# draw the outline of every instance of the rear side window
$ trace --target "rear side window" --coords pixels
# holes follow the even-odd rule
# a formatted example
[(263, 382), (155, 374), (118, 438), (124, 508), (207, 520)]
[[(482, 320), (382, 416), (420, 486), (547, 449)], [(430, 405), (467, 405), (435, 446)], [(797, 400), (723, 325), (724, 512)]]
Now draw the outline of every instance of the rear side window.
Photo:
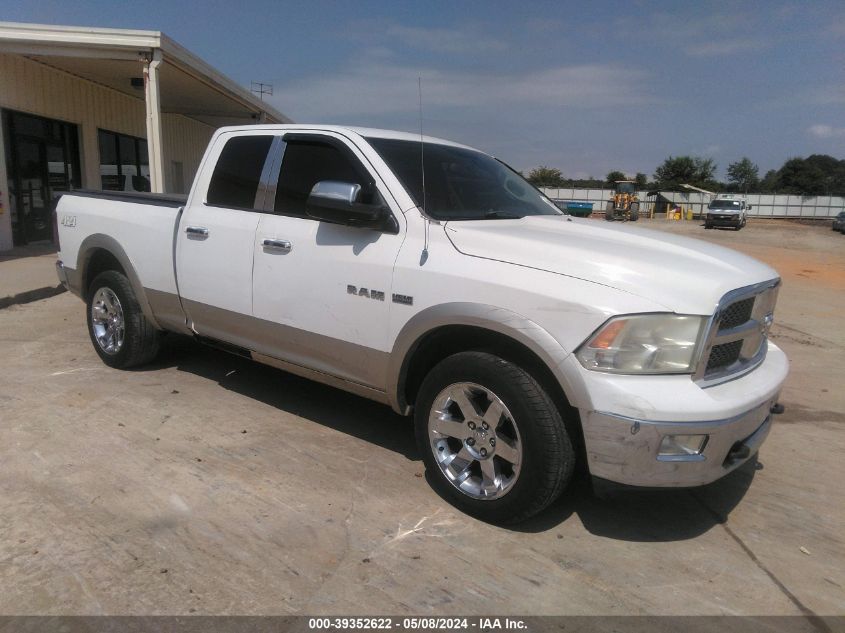
[(333, 145), (318, 141), (289, 141), (286, 146), (278, 182), (274, 209), (276, 213), (307, 218), (306, 201), (315, 183), (324, 180), (331, 180), (359, 184), (363, 188), (359, 202), (368, 203), (372, 201), (374, 190), (371, 180), (361, 165), (349, 155)]
[(227, 141), (219, 157), (210, 182), (207, 195), (207, 205), (244, 209), (250, 210), (254, 209), (255, 199), (262, 172), (273, 137), (268, 135), (260, 136), (236, 136)]

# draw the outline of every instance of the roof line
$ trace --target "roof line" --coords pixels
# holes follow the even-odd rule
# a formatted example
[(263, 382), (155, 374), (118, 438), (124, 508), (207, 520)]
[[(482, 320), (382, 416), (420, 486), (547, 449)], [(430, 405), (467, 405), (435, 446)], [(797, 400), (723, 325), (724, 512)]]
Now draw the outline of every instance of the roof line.
[(228, 94), (243, 106), (264, 113), (283, 124), (293, 122), (289, 117), (263, 101), (165, 34), (161, 31), (122, 29), (9, 22), (0, 22), (0, 41), (6, 41), (59, 46), (84, 46), (93, 48), (136, 51), (140, 49), (161, 49), (166, 61), (174, 62), (181, 70), (204, 82), (214, 89)]

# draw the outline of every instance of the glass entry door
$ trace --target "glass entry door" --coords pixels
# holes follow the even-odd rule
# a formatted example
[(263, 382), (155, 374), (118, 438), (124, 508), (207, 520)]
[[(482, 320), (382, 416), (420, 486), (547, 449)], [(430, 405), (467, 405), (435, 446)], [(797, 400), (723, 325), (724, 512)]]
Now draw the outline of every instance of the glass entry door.
[(56, 197), (62, 193), (79, 187), (80, 181), (77, 133), (75, 125), (16, 112), (3, 111), (3, 120), (6, 133), (8, 157), (9, 193), (14, 241), (15, 245), (53, 239), (52, 213)]

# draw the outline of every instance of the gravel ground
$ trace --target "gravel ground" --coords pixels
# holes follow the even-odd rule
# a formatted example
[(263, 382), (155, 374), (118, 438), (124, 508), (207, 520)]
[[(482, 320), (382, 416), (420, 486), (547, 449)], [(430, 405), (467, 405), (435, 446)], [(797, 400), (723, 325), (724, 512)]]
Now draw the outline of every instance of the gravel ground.
[(822, 227), (752, 220), (744, 231), (706, 231), (695, 222), (640, 221), (660, 230), (688, 234), (744, 251), (776, 266), (784, 279), (773, 335), (789, 356), (793, 367), (782, 400), (788, 411), (778, 418), (758, 460), (713, 485), (689, 491), (629, 492), (597, 500), (584, 483), (575, 484), (553, 508), (516, 530), (476, 522), (447, 505), (426, 485), (410, 422), (373, 403), (173, 337), (157, 364), (137, 371), (112, 371), (100, 363), (87, 338), (82, 302), (68, 294), (0, 310), (0, 354), (6, 371), (0, 389), (0, 614), (842, 614), (845, 610), (845, 495), (841, 481), (845, 456), (845, 237)]

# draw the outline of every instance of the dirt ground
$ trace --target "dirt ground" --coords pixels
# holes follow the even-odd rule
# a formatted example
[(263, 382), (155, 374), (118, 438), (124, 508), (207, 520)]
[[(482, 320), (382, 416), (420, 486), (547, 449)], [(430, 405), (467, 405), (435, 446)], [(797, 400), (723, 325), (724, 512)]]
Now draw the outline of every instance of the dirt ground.
[(705, 230), (695, 222), (640, 221), (640, 225), (691, 235), (746, 252), (775, 266), (784, 278), (773, 336), (791, 358), (791, 373), (781, 399), (785, 406), (756, 462), (709, 486), (689, 491), (627, 492), (597, 500), (584, 482), (576, 483), (555, 506), (527, 524), (509, 530), (481, 523), (452, 509), (427, 486), (409, 421), (374, 403), (174, 337), (156, 365), (135, 371), (111, 371), (99, 361), (88, 339), (82, 302), (68, 294), (0, 310), (0, 354), (5, 372), (0, 393), (0, 614), (616, 614), (845, 614), (845, 470), (845, 238), (826, 227), (752, 220), (743, 231)]

